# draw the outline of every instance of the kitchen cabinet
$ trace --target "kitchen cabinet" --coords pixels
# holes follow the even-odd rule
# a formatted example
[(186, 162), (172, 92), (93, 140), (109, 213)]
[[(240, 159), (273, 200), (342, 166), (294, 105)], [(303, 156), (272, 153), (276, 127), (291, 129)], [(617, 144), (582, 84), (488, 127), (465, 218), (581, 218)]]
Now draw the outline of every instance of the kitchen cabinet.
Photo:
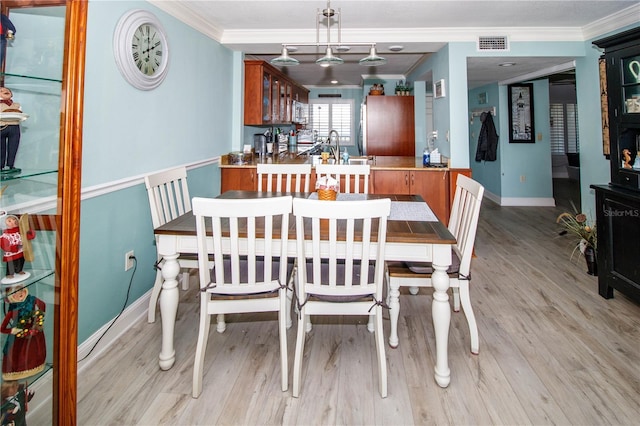
[(415, 156), (415, 133), (414, 96), (367, 96), (366, 101), (366, 155), (392, 156)]
[(239, 167), (235, 168), (221, 168), (221, 193), (230, 190), (238, 190), (257, 191), (257, 172), (255, 167)]
[(605, 49), (604, 53), (607, 85), (611, 181), (609, 185), (591, 185), (595, 192), (596, 203), (595, 207), (598, 239), (597, 255), (599, 295), (608, 299), (613, 297), (613, 289), (617, 290), (640, 302), (640, 269), (637, 264), (640, 253), (638, 242), (640, 235), (640, 41), (640, 27), (633, 29), (594, 42), (594, 44)]
[(245, 60), (244, 111), (244, 125), (259, 125), (290, 124), (293, 120), (293, 101), (308, 102), (308, 90), (288, 78), (276, 68), (264, 61), (256, 60)]
[(402, 170), (373, 170), (371, 179), (374, 193), (383, 194), (398, 194), (421, 195), (428, 204), (434, 213), (443, 223), (448, 224), (449, 214), (449, 170), (419, 169), (404, 169)]
[[(18, 381), (20, 385), (28, 385), (31, 390), (38, 389), (30, 405), (51, 414), (49, 424), (76, 424), (77, 378), (77, 330), (79, 246), (84, 68), (88, 0), (39, 0), (23, 1), (4, 0), (1, 5), (2, 13), (20, 23), (20, 27), (38, 27), (39, 19), (48, 22), (41, 33), (19, 32), (7, 51), (0, 75), (0, 84), (12, 89), (15, 101), (29, 107), (29, 132), (22, 132), (19, 150), (29, 149), (29, 156), (18, 156), (21, 172), (2, 176), (1, 186), (6, 189), (0, 199), (0, 210), (24, 218), (27, 213), (36, 236), (31, 242), (35, 260), (26, 264), (24, 270), (30, 272), (30, 277), (16, 284), (1, 286), (5, 297), (21, 287), (46, 304), (43, 327), (46, 346), (46, 361), (42, 373)], [(34, 47), (41, 44), (43, 37), (47, 40), (47, 66), (33, 59)], [(6, 380), (3, 373), (3, 389), (11, 377)]]

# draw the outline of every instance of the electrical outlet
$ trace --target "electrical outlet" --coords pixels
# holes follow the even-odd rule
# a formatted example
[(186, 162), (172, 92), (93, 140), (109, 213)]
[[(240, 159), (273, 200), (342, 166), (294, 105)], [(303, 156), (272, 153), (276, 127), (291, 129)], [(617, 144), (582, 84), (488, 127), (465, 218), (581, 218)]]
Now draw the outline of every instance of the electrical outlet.
[(525, 175), (521, 175), (520, 178), (520, 182), (524, 182), (526, 181), (526, 177)]
[(132, 250), (125, 254), (125, 271), (127, 271), (134, 267), (134, 251)]

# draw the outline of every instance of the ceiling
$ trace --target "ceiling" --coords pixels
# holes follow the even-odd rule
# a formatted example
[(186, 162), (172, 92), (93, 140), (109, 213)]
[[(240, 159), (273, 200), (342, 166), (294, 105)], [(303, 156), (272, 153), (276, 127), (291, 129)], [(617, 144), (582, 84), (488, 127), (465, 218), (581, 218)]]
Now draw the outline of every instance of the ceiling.
[[(315, 42), (326, 43), (328, 34), (325, 26), (316, 32), (317, 12), (327, 8), (327, 0), (256, 0), (252, 1), (190, 0), (175, 1), (149, 0), (153, 4), (233, 50), (244, 51), (247, 58), (270, 60), (280, 55), (282, 44), (311, 43), (290, 54), (302, 63), (298, 66), (281, 68), (294, 80), (308, 87), (332, 86), (331, 80), (337, 80), (339, 86), (360, 86), (365, 77), (396, 79), (406, 76), (432, 53), (453, 41), (477, 41), (479, 36), (505, 36), (509, 42), (524, 41), (583, 41), (640, 21), (640, 0), (591, 1), (585, 0), (534, 1), (516, 0), (483, 1), (425, 0), (412, 1), (396, 0), (333, 0), (330, 7), (341, 12), (341, 43), (375, 43), (379, 55), (387, 58), (387, 64), (377, 67), (362, 67), (357, 61), (368, 54), (368, 46), (351, 46), (350, 52), (337, 54), (346, 63), (322, 69), (314, 61), (324, 55), (324, 46), (316, 47)], [(472, 88), (495, 82), (505, 83), (562, 72), (572, 68), (573, 57), (512, 57), (507, 53), (481, 52), (481, 56), (469, 58), (467, 65), (468, 87)], [(337, 24), (333, 23), (330, 42), (337, 42)], [(403, 46), (402, 51), (395, 53), (390, 50), (390, 46)], [(515, 62), (510, 68), (497, 65), (504, 62)]]

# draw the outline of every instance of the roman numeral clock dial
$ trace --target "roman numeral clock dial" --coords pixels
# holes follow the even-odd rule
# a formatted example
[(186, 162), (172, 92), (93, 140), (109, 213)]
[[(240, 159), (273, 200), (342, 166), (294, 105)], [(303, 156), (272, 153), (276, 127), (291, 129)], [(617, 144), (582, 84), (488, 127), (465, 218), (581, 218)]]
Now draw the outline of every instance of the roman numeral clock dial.
[(114, 34), (114, 53), (116, 64), (126, 81), (140, 90), (150, 90), (156, 87), (164, 80), (168, 69), (168, 45), (165, 32), (159, 20), (151, 12), (144, 10), (133, 10), (124, 14), (117, 24)]

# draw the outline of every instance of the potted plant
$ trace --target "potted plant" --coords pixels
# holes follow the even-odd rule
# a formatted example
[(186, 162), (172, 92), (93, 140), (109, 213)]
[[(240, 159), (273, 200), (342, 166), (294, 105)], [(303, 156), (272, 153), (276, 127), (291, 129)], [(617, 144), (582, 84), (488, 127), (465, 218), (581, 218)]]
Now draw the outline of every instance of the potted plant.
[(577, 238), (575, 246), (572, 252), (572, 257), (577, 249), (585, 258), (588, 268), (587, 272), (591, 275), (597, 275), (597, 230), (595, 224), (583, 213), (574, 213), (564, 212), (557, 217), (556, 222), (563, 228), (559, 235), (565, 235), (569, 234)]
[(395, 94), (399, 96), (410, 96), (413, 89), (410, 85), (410, 84), (405, 81), (400, 81), (396, 83), (395, 90)]

